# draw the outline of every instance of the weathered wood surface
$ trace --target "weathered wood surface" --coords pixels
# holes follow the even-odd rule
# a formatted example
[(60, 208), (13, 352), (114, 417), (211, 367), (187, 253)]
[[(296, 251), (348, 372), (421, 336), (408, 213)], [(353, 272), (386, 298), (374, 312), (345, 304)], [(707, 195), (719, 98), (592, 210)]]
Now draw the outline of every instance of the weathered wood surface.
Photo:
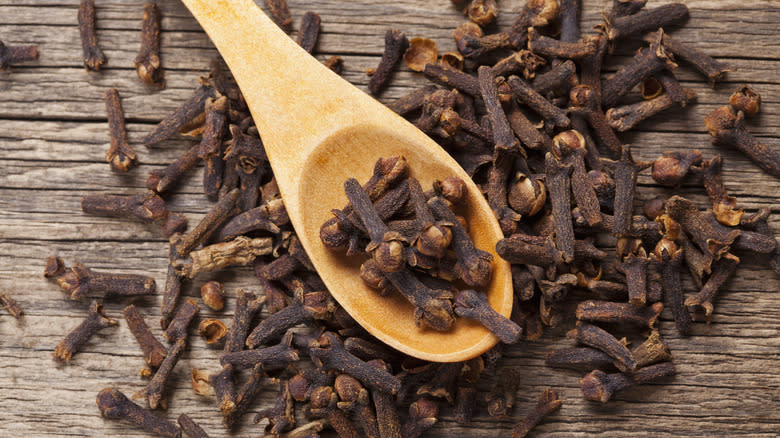
[[(0, 0), (0, 38), (7, 44), (38, 43), (41, 60), (0, 75), (0, 289), (17, 298), (27, 315), (20, 323), (0, 311), (0, 436), (146, 436), (123, 423), (101, 419), (94, 403), (98, 390), (111, 385), (131, 395), (146, 384), (136, 374), (143, 364), (140, 352), (124, 322), (97, 335), (67, 366), (56, 366), (50, 355), (57, 343), (87, 314), (85, 304), (70, 301), (41, 275), (45, 258), (52, 253), (99, 269), (152, 275), (163, 288), (167, 245), (154, 230), (141, 224), (86, 216), (80, 212), (81, 195), (99, 192), (128, 193), (143, 187), (147, 172), (172, 161), (192, 142), (179, 138), (147, 150), (139, 142), (152, 126), (187, 97), (217, 52), (184, 7), (175, 0), (163, 2), (162, 42), (167, 88), (159, 92), (140, 83), (131, 65), (138, 46), (142, 0), (97, 0), (99, 40), (109, 59), (102, 74), (86, 73), (82, 66), (76, 19), (77, 0)], [(523, 378), (512, 418), (497, 420), (480, 411), (470, 428), (459, 427), (446, 409), (430, 436), (505, 436), (531, 406), (544, 386), (558, 389), (565, 406), (535, 430), (536, 436), (777, 436), (780, 426), (780, 281), (759, 261), (747, 258), (718, 300), (712, 325), (696, 324), (693, 337), (679, 339), (666, 312), (660, 329), (671, 345), (679, 373), (674, 379), (622, 392), (605, 406), (582, 401), (578, 383), (582, 374), (546, 368), (543, 353), (555, 346), (569, 345), (562, 328), (546, 333), (540, 341), (511, 347), (503, 363), (523, 369)], [(700, 93), (698, 103), (639, 126), (640, 131), (623, 136), (640, 159), (652, 159), (665, 150), (699, 148), (709, 157), (716, 153), (703, 126), (703, 115), (725, 102), (737, 84), (751, 83), (764, 94), (763, 114), (748, 125), (770, 145), (780, 145), (780, 82), (775, 73), (780, 70), (780, 5), (774, 0), (752, 1), (687, 1), (692, 13), (687, 25), (673, 33), (739, 68), (714, 90), (684, 66), (679, 71), (684, 84)], [(369, 80), (363, 71), (379, 62), (385, 29), (398, 26), (412, 36), (435, 38), (441, 51), (454, 49), (450, 31), (463, 20), (447, 0), (288, 1), (296, 23), (308, 9), (322, 15), (323, 33), (316, 52), (321, 59), (337, 53), (345, 58), (345, 77), (363, 89)], [(195, 338), (176, 369), (167, 417), (173, 419), (185, 411), (215, 436), (226, 436), (213, 401), (196, 395), (190, 390), (189, 373), (192, 368), (217, 369), (217, 352), (208, 349), (200, 338)], [(748, 211), (764, 206), (773, 208), (773, 229), (780, 230), (779, 183), (733, 151), (718, 149), (724, 155), (725, 185)], [(136, 147), (141, 164), (127, 175), (112, 174), (103, 158), (108, 144), (103, 95), (105, 88), (118, 87), (127, 117), (130, 142)], [(185, 213), (193, 225), (210, 206), (200, 191), (200, 170), (187, 177), (171, 198), (171, 209)], [(427, 81), (403, 67), (382, 97), (385, 102)], [(249, 268), (219, 274), (231, 292), (237, 288), (258, 289)], [(583, 31), (592, 28), (608, 0), (584, 0)], [(149, 321), (157, 320), (160, 296), (134, 301)], [(524, 2), (520, 0), (502, 0), (500, 25), (506, 27)], [(260, 436), (263, 428), (251, 425), (249, 414), (232, 436)], [(640, 179), (642, 200), (661, 193), (644, 174)], [(107, 314), (118, 318), (127, 302), (107, 302)], [(623, 62), (637, 46), (620, 45), (614, 63)], [(704, 202), (700, 189), (686, 185), (680, 192)], [(201, 312), (228, 321), (232, 317), (233, 299), (223, 313)], [(252, 411), (272, 402), (275, 390), (262, 395)], [(200, 278), (184, 293), (194, 296), (206, 278)], [(481, 384), (489, 388), (490, 376)]]

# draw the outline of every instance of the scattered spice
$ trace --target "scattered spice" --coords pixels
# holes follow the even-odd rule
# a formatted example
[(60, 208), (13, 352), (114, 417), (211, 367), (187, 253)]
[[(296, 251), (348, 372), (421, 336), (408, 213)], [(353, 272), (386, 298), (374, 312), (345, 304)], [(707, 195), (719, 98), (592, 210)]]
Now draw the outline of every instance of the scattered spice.
[(53, 355), (54, 360), (58, 362), (70, 362), (72, 357), (95, 333), (104, 328), (117, 325), (117, 321), (108, 317), (104, 314), (102, 305), (95, 300), (93, 300), (89, 308), (89, 313), (86, 319), (72, 331), (58, 344), (54, 350)]
[(150, 433), (156, 434), (163, 437), (174, 438), (181, 438), (181, 433), (178, 427), (173, 423), (157, 416), (150, 411), (142, 408), (131, 401), (121, 391), (111, 388), (105, 388), (98, 393), (96, 401), (101, 414), (104, 418), (117, 419), (123, 419), (131, 422), (140, 428)]
[(88, 71), (99, 71), (102, 65), (106, 62), (106, 58), (99, 46), (97, 42), (96, 25), (96, 17), (94, 0), (81, 0), (78, 12), (78, 21), (83, 50), (84, 64)]
[(121, 172), (126, 172), (136, 163), (137, 159), (136, 153), (131, 146), (127, 143), (124, 114), (121, 104), (118, 92), (114, 87), (105, 92), (106, 106), (106, 110), (111, 141), (111, 145), (106, 154), (106, 159), (114, 171)]
[(11, 65), (13, 65), (38, 59), (38, 50), (37, 45), (11, 46), (7, 46), (0, 40), (0, 71), (7, 71)]
[(160, 51), (160, 10), (155, 2), (146, 2), (143, 7), (143, 13), (141, 39), (141, 44), (139, 52), (134, 61), (138, 76), (146, 84), (164, 88), (165, 84), (163, 77), (164, 74), (161, 68)]
[(402, 31), (395, 29), (389, 29), (385, 36), (385, 50), (381, 60), (370, 80), (368, 86), (370, 92), (375, 95), (379, 93), (389, 79), (394, 67), (401, 58), (410, 44), (406, 36)]
[(312, 53), (317, 43), (320, 31), (321, 21), (321, 17), (317, 14), (313, 12), (307, 12), (301, 19), (301, 24), (297, 42), (303, 49), (310, 53)]
[(11, 298), (8, 294), (0, 293), (0, 303), (12, 316), (18, 320), (22, 319), (24, 315), (24, 311), (22, 309), (18, 304), (15, 299)]
[(436, 63), (438, 57), (438, 53), (435, 41), (426, 38), (415, 37), (409, 40), (409, 46), (404, 53), (403, 58), (404, 62), (411, 70), (420, 72), (424, 70), (425, 66), (430, 63)]

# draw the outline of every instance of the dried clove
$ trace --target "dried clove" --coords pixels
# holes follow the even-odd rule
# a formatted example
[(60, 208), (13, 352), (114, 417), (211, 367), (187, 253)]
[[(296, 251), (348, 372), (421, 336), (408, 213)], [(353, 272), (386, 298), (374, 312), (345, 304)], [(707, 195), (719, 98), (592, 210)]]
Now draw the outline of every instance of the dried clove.
[(213, 387), (222, 415), (226, 416), (235, 410), (236, 394), (235, 394), (233, 373), (234, 369), (232, 365), (228, 364), (223, 366), (220, 372), (209, 376), (209, 382)]
[(145, 321), (134, 305), (129, 305), (123, 311), (128, 327), (141, 348), (146, 363), (149, 367), (157, 369), (160, 366), (167, 354), (167, 350), (152, 333)]
[[(672, 56), (660, 42), (662, 35), (659, 31), (657, 38), (651, 43), (649, 47), (641, 49), (630, 63), (624, 66), (617, 72), (602, 82), (602, 105), (607, 108), (615, 105), (619, 97), (625, 94), (638, 84), (654, 74), (664, 69), (677, 67), (672, 60)], [(630, 18), (636, 16), (622, 17), (620, 20)], [(657, 7), (655, 10), (662, 9)]]
[(208, 85), (202, 84), (188, 100), (162, 121), (143, 140), (144, 145), (150, 147), (173, 136), (177, 131), (198, 116), (203, 113), (206, 99), (215, 97), (216, 93), (215, 89)]
[(577, 319), (583, 321), (610, 323), (630, 323), (635, 325), (652, 329), (655, 325), (663, 308), (663, 304), (659, 303), (655, 303), (651, 306), (639, 307), (629, 303), (620, 303), (603, 301), (588, 300), (580, 303), (577, 307), (576, 314)]
[(223, 350), (225, 354), (241, 351), (244, 346), (251, 322), (254, 317), (261, 309), (263, 305), (267, 300), (267, 296), (258, 298), (253, 294), (244, 292), (241, 288), (236, 291), (236, 302), (232, 324), (226, 336), (226, 342)]
[(174, 438), (181, 438), (181, 432), (175, 424), (167, 420), (161, 418), (155, 415), (151, 411), (142, 408), (131, 401), (122, 393), (118, 390), (111, 388), (105, 388), (97, 394), (96, 402), (101, 414), (104, 418), (117, 419), (126, 419), (148, 432), (156, 434), (163, 437)]
[(548, 352), (545, 356), (545, 362), (548, 366), (557, 367), (562, 367), (596, 369), (608, 368), (613, 366), (614, 359), (602, 351), (588, 347), (578, 347), (574, 348), (565, 348)]
[(274, 22), (287, 33), (289, 31), (292, 24), (292, 20), (289, 8), (287, 4), (287, 0), (266, 0), (266, 5)]
[(514, 48), (519, 49), (525, 45), (527, 41), (529, 27), (544, 27), (557, 18), (559, 11), (559, 5), (557, 1), (553, 0), (528, 0), (525, 4), (520, 12), (513, 22), (509, 33)]
[(182, 339), (186, 339), (188, 335), (187, 331), (190, 324), (200, 311), (200, 307), (194, 299), (188, 298), (179, 308), (164, 333), (164, 336), (171, 342), (176, 342)]
[(292, 427), (295, 423), (294, 401), (292, 397), (288, 380), (279, 380), (280, 390), (275, 403), (272, 407), (261, 410), (254, 418), (254, 423), (257, 423), (263, 419), (268, 419), (269, 422), (265, 429), (266, 433), (270, 433), (277, 436), (284, 431)]
[(740, 230), (729, 229), (714, 220), (709, 220), (707, 214), (700, 212), (693, 202), (679, 196), (673, 196), (667, 200), (665, 206), (667, 214), (682, 227), (696, 245), (706, 254), (716, 259), (728, 251), (740, 234)]
[(688, 8), (685, 4), (679, 3), (671, 3), (649, 10), (639, 11), (633, 14), (615, 17), (609, 19), (606, 25), (606, 33), (610, 41), (655, 30), (685, 20), (688, 16)]
[(601, 109), (597, 94), (599, 89), (586, 85), (577, 85), (571, 88), (569, 97), (571, 106), (568, 110), (572, 116), (581, 116), (588, 122), (600, 143), (608, 149), (609, 155), (615, 158), (620, 157), (622, 149), (622, 144), (610, 126), (604, 113)]
[(317, 43), (320, 31), (321, 21), (321, 17), (317, 14), (313, 12), (308, 12), (303, 15), (297, 41), (300, 46), (309, 53), (312, 53)]
[(369, 81), (368, 88), (371, 93), (375, 95), (379, 93), (389, 79), (393, 69), (396, 64), (401, 58), (403, 54), (409, 45), (408, 39), (402, 31), (395, 29), (390, 29), (386, 32), (385, 39), (385, 50), (381, 60), (375, 72)]
[(740, 262), (739, 258), (729, 253), (725, 253), (719, 260), (714, 262), (711, 269), (712, 273), (710, 277), (698, 293), (685, 299), (684, 306), (689, 307), (700, 306), (705, 310), (705, 314), (708, 322), (710, 322), (714, 308), (712, 301), (720, 288), (734, 273)]
[(162, 400), (164, 390), (173, 369), (182, 355), (187, 344), (186, 336), (177, 339), (174, 345), (171, 347), (162, 363), (147, 386), (133, 396), (134, 399), (141, 398), (146, 398), (151, 409), (157, 409), (157, 407), (167, 407), (166, 402)]
[(477, 249), (474, 245), (465, 228), (461, 225), (456, 216), (447, 206), (441, 198), (435, 197), (428, 201), (428, 205), (438, 220), (442, 220), (452, 223), (452, 235), (453, 233), (452, 245), (457, 255), (458, 262), (457, 269), (462, 280), (469, 286), (484, 286), (490, 281), (492, 268), (491, 267), (492, 256), (487, 252)]
[(146, 85), (155, 85), (163, 89), (165, 84), (161, 67), (160, 54), (160, 10), (155, 2), (146, 2), (143, 8), (143, 15), (141, 39), (141, 45), (139, 52), (134, 61), (138, 76)]
[(472, 290), (461, 290), (456, 297), (454, 310), (457, 315), (463, 317), (477, 320), (503, 342), (507, 344), (512, 344), (517, 342), (522, 334), (522, 328), (507, 318), (497, 312), (491, 307), (485, 294)]
[(486, 66), (481, 66), (478, 70), (478, 78), (482, 97), (484, 102), (490, 119), (494, 142), (496, 150), (507, 151), (519, 151), (519, 144), (512, 131), (508, 121), (499, 101), (494, 74), (491, 68)]
[(505, 417), (510, 415), (515, 401), (517, 389), (520, 383), (520, 373), (518, 369), (509, 367), (503, 367), (497, 373), (496, 380), (490, 392), (486, 397), (486, 401), (489, 415), (493, 417)]
[[(619, 132), (624, 132), (633, 128), (639, 123), (681, 102), (674, 101), (671, 95), (667, 93), (652, 99), (628, 105), (610, 108), (606, 113), (606, 117), (608, 122), (611, 127)], [(682, 102), (686, 104), (696, 99), (696, 92), (692, 89), (687, 88), (683, 90), (683, 98)]]
[(744, 121), (744, 113), (739, 110), (736, 114), (731, 106), (726, 105), (719, 108), (710, 113), (705, 119), (705, 124), (713, 139), (713, 143), (719, 145), (727, 145), (735, 148), (746, 155), (765, 171), (773, 176), (780, 178), (780, 154), (774, 151), (762, 143), (747, 130)]
[(312, 358), (317, 359), (325, 369), (332, 370), (336, 370), (342, 373), (346, 373), (359, 380), (365, 385), (375, 390), (382, 391), (392, 394), (397, 394), (401, 388), (401, 381), (396, 377), (386, 371), (367, 364), (348, 352), (344, 348), (342, 341), (333, 333), (327, 332), (323, 335), (326, 343), (320, 342), (320, 346), (311, 349)]
[(200, 145), (194, 145), (181, 156), (163, 169), (156, 169), (150, 172), (146, 184), (147, 188), (158, 193), (163, 193), (168, 191), (173, 185), (179, 181), (184, 174), (196, 166), (200, 159), (198, 155), (200, 149)]
[(106, 316), (101, 305), (95, 299), (90, 304), (88, 317), (78, 326), (73, 330), (56, 346), (52, 355), (55, 361), (60, 362), (70, 362), (72, 355), (79, 351), (82, 346), (96, 333), (100, 330), (104, 328), (117, 325), (117, 321)]
[(38, 59), (38, 52), (37, 45), (11, 46), (7, 46), (0, 40), (0, 71), (7, 71), (11, 65)]
[(481, 96), (481, 90), (478, 79), (466, 73), (437, 64), (427, 64), (423, 71), (424, 75), (430, 80), (446, 87), (456, 89), (460, 92), (465, 93), (471, 96)]
[(78, 22), (82, 45), (85, 66), (88, 71), (99, 71), (102, 65), (106, 62), (106, 58), (102, 51), (98, 46), (97, 42), (96, 27), (95, 21), (96, 17), (94, 0), (81, 0), (78, 11)]
[(227, 241), (244, 234), (257, 230), (264, 230), (276, 234), (281, 232), (280, 227), (290, 223), (282, 198), (277, 198), (270, 200), (259, 206), (244, 212), (230, 219), (219, 231), (215, 239), (218, 241)]
[(536, 405), (532, 411), (523, 419), (523, 421), (515, 426), (512, 431), (512, 438), (523, 438), (547, 415), (557, 410), (562, 406), (562, 402), (558, 397), (557, 392), (551, 388), (547, 388), (542, 392)]
[(186, 227), (186, 218), (182, 215), (168, 211), (164, 200), (152, 191), (145, 191), (134, 195), (88, 195), (83, 197), (81, 201), (81, 208), (85, 213), (99, 216), (125, 218), (131, 217), (142, 222), (160, 226), (162, 235), (168, 237)]
[(354, 425), (350, 421), (348, 417), (337, 407), (338, 401), (338, 397), (332, 387), (328, 386), (322, 386), (315, 388), (312, 392), (309, 413), (312, 416), (325, 418), (329, 424), (337, 433), (340, 438), (357, 438), (360, 436)]
[(79, 263), (77, 263), (56, 278), (58, 284), (65, 293), (69, 294), (71, 300), (77, 300), (96, 293), (100, 292), (102, 296), (125, 296), (148, 295), (153, 294), (155, 290), (155, 282), (153, 278), (132, 274), (119, 274), (96, 272)]
[(360, 424), (365, 436), (369, 438), (378, 438), (381, 436), (376, 417), (371, 406), (368, 391), (362, 386), (358, 380), (346, 374), (342, 374), (336, 377), (333, 387), (338, 395), (340, 400), (337, 405), (339, 409), (352, 413), (357, 423)]
[[(704, 53), (671, 37), (662, 30), (659, 31), (661, 43), (664, 47), (676, 57), (689, 63), (697, 70), (707, 77), (710, 83), (714, 85), (715, 82), (722, 80), (726, 72), (737, 70), (722, 62), (716, 60)], [(658, 34), (652, 34), (645, 37), (646, 42), (649, 39), (654, 41), (658, 39)]]
[(612, 335), (597, 326), (586, 323), (580, 321), (575, 328), (571, 330), (567, 333), (567, 337), (575, 339), (579, 343), (598, 349), (616, 359), (615, 365), (622, 371), (633, 371), (636, 367), (636, 361), (629, 349)]
[(576, 65), (572, 60), (567, 60), (554, 66), (548, 71), (542, 74), (536, 76), (530, 86), (538, 93), (544, 96), (551, 94), (560, 94), (563, 90), (568, 91), (576, 72)]
[(691, 317), (684, 305), (684, 298), (682, 286), (680, 269), (683, 261), (683, 251), (671, 240), (664, 238), (657, 245), (653, 253), (654, 259), (662, 262), (662, 282), (666, 307), (671, 310), (679, 333), (684, 336), (690, 334), (692, 323)]
[(565, 111), (553, 105), (530, 86), (517, 76), (510, 76), (507, 80), (514, 96), (521, 102), (540, 115), (547, 122), (559, 128), (565, 128), (569, 126), (570, 120), (566, 115)]
[(127, 142), (124, 116), (118, 92), (114, 87), (105, 92), (106, 106), (106, 110), (111, 141), (110, 147), (106, 153), (106, 159), (110, 165), (112, 170), (119, 172), (127, 172), (131, 166), (135, 164), (137, 160), (137, 156), (134, 150)]
[(301, 323), (315, 319), (323, 319), (333, 311), (333, 302), (328, 292), (310, 292), (300, 297), (292, 304), (269, 316), (256, 326), (246, 339), (246, 346), (252, 349), (267, 343), (283, 334), (289, 329)]
[(405, 438), (417, 438), (421, 436), (436, 423), (439, 409), (437, 404), (433, 401), (425, 398), (422, 398), (412, 403), (409, 407), (409, 416), (401, 431), (401, 436)]
[(703, 159), (700, 150), (693, 150), (681, 152), (664, 152), (663, 155), (654, 161), (652, 167), (652, 179), (661, 185), (668, 187), (675, 187), (680, 185), (683, 178), (689, 173), (691, 166), (700, 165)]
[(195, 422), (186, 414), (182, 413), (178, 418), (178, 423), (184, 433), (188, 435), (191, 438), (209, 438), (208, 434)]
[(236, 395), (235, 402), (235, 407), (230, 413), (223, 417), (223, 422), (227, 428), (233, 427), (240, 418), (248, 409), (259, 393), (263, 386), (268, 384), (277, 383), (279, 379), (270, 378), (265, 375), (261, 364), (257, 364), (252, 370), (249, 380), (241, 387)]
[(15, 300), (8, 295), (4, 293), (0, 293), (0, 303), (12, 316), (18, 320), (22, 319), (24, 315), (24, 312)]
[(559, 58), (577, 60), (593, 55), (597, 51), (596, 41), (587, 38), (576, 42), (565, 42), (542, 35), (534, 28), (530, 28), (528, 32), (528, 47), (531, 52), (550, 58)]
[(289, 363), (299, 360), (299, 355), (297, 350), (291, 348), (292, 338), (292, 334), (288, 333), (280, 342), (279, 344), (269, 347), (250, 350), (240, 350), (224, 354), (220, 359), (220, 364), (224, 366), (230, 364), (237, 370), (248, 369), (260, 364), (266, 370), (285, 368)]
[(478, 392), (476, 388), (472, 386), (458, 386), (456, 398), (456, 401), (454, 417), (456, 422), (461, 425), (466, 425), (471, 423), (477, 403), (477, 396)]
[(571, 177), (572, 165), (561, 161), (550, 152), (545, 155), (545, 165), (546, 181), (552, 206), (552, 210), (555, 232), (555, 246), (560, 251), (563, 263), (571, 263), (574, 259), (574, 234), (572, 218), (570, 210), (571, 200)]
[(635, 385), (643, 384), (661, 377), (671, 376), (677, 373), (674, 365), (670, 362), (664, 362), (638, 369), (630, 375), (622, 373), (607, 374), (599, 370), (594, 370), (580, 380), (581, 389), (586, 400), (595, 401), (606, 403), (612, 396), (616, 392)]

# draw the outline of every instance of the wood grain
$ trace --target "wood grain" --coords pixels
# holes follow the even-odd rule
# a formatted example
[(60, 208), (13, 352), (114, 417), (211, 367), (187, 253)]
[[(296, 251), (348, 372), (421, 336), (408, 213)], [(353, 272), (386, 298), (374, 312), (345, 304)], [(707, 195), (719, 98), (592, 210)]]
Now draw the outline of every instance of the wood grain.
[[(143, 187), (148, 172), (167, 164), (193, 143), (179, 137), (147, 150), (140, 139), (193, 90), (217, 52), (184, 7), (177, 1), (162, 2), (162, 55), (168, 86), (160, 92), (139, 82), (132, 65), (139, 43), (143, 0), (97, 0), (98, 38), (109, 60), (101, 74), (84, 72), (76, 24), (77, 0), (0, 0), (0, 38), (7, 44), (38, 43), (41, 60), (0, 75), (0, 289), (17, 299), (27, 314), (21, 323), (0, 311), (0, 436), (148, 436), (122, 423), (101, 418), (94, 402), (98, 390), (112, 385), (131, 395), (145, 385), (136, 373), (143, 365), (141, 354), (124, 322), (95, 336), (68, 366), (57, 366), (50, 357), (55, 345), (87, 314), (86, 303), (72, 302), (42, 277), (44, 258), (56, 252), (68, 262), (79, 261), (98, 269), (150, 275), (163, 287), (167, 246), (154, 229), (141, 224), (82, 215), (79, 204), (84, 193), (128, 193)], [(747, 257), (718, 299), (712, 324), (696, 323), (693, 336), (679, 339), (666, 311), (660, 328), (669, 341), (679, 373), (676, 378), (619, 393), (615, 400), (604, 406), (583, 401), (579, 388), (580, 373), (547, 368), (542, 361), (546, 350), (571, 344), (563, 337), (566, 327), (548, 332), (536, 343), (525, 342), (508, 349), (504, 364), (520, 367), (523, 376), (512, 418), (492, 419), (482, 409), (468, 428), (458, 426), (447, 409), (429, 436), (504, 437), (531, 406), (542, 389), (550, 385), (559, 391), (565, 406), (533, 431), (536, 436), (777, 436), (780, 426), (780, 297), (780, 282), (762, 262)], [(695, 88), (700, 97), (694, 106), (658, 117), (621, 137), (634, 145), (639, 158), (652, 159), (665, 150), (701, 149), (707, 157), (723, 153), (725, 185), (748, 211), (768, 206), (774, 214), (770, 225), (780, 231), (779, 181), (762, 172), (737, 153), (711, 146), (702, 117), (725, 100), (737, 85), (750, 82), (765, 98), (761, 116), (747, 123), (768, 145), (780, 145), (780, 80), (775, 76), (780, 67), (780, 8), (776, 1), (687, 1), (692, 14), (684, 28), (669, 30), (675, 35), (739, 68), (713, 90), (683, 64), (679, 76), (687, 87)], [(450, 31), (465, 19), (445, 0), (357, 0), (289, 0), (295, 27), (306, 10), (321, 14), (324, 30), (315, 53), (320, 60), (337, 53), (345, 59), (344, 78), (364, 89), (368, 82), (365, 69), (376, 65), (381, 55), (384, 31), (395, 26), (414, 36), (434, 38), (442, 51), (455, 49)], [(185, 411), (213, 436), (225, 436), (214, 401), (193, 394), (188, 377), (192, 367), (216, 370), (218, 354), (196, 337), (176, 369), (167, 417), (173, 419)], [(103, 158), (109, 142), (102, 93), (111, 86), (119, 90), (128, 121), (128, 139), (138, 152), (140, 165), (125, 175), (112, 174)], [(183, 180), (170, 200), (172, 209), (185, 214), (195, 224), (210, 206), (200, 191), (200, 168)], [(427, 81), (403, 67), (379, 99), (386, 102)], [(228, 288), (259, 289), (249, 268), (219, 273)], [(600, 11), (609, 7), (609, 0), (584, 0), (583, 32), (597, 23)], [(160, 296), (134, 301), (155, 331)], [(502, 0), (499, 27), (506, 29), (524, 1)], [(639, 47), (639, 42), (619, 46), (606, 71), (612, 71)], [(260, 436), (262, 427), (251, 425), (249, 414), (232, 436)], [(663, 192), (644, 174), (640, 178), (642, 200)], [(706, 199), (694, 184), (684, 185), (679, 192), (703, 204)], [(117, 318), (128, 301), (106, 303), (106, 314)], [(223, 312), (202, 312), (229, 322), (234, 309), (232, 298)], [(264, 392), (251, 411), (271, 404), (275, 391)], [(184, 293), (194, 296), (206, 277), (196, 280)], [(492, 385), (492, 375), (479, 384), (484, 389)]]

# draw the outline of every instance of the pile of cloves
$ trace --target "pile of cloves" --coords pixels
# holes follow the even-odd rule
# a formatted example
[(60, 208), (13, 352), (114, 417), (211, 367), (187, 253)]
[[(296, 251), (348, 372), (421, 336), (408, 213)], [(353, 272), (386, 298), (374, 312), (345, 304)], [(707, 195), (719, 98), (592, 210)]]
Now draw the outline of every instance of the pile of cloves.
[(472, 288), (484, 288), (490, 282), (492, 255), (475, 247), (464, 225), (465, 220), (452, 210), (455, 205), (465, 206), (466, 185), (460, 178), (451, 177), (435, 181), (429, 192), (424, 192), (418, 180), (409, 175), (408, 164), (403, 156), (378, 159), (371, 177), (362, 187), (356, 179), (349, 179), (343, 184), (349, 204), (342, 209), (332, 210), (334, 217), (321, 225), (320, 236), (323, 244), (330, 249), (344, 252), (349, 255), (361, 253), (370, 258), (360, 266), (360, 275), (364, 282), (382, 296), (398, 292), (414, 306), (414, 315), (417, 326), (442, 331), (450, 331), (456, 315), (477, 320), (504, 342), (510, 344), (516, 342), (521, 334), (521, 328), (491, 308), (485, 294), (472, 289), (459, 290), (452, 284), (459, 281)]
[[(668, 307), (681, 335), (691, 335), (699, 307), (710, 321), (717, 293), (735, 273), (742, 253), (766, 254), (780, 274), (780, 250), (768, 224), (769, 209), (747, 214), (724, 189), (720, 155), (706, 160), (699, 151), (667, 152), (653, 162), (633, 159), (634, 150), (617, 136), (658, 113), (688, 106), (696, 98), (695, 90), (683, 88), (674, 76), (679, 61), (689, 64), (714, 84), (732, 69), (665, 33), (688, 17), (687, 6), (675, 3), (644, 10), (646, 0), (616, 0), (594, 33), (581, 37), (578, 20), (579, 0), (528, 0), (508, 31), (485, 34), (499, 13), (495, 0), (453, 1), (469, 18), (453, 32), (458, 51), (437, 55), (435, 42), (390, 29), (385, 36), (386, 51), (368, 86), (374, 95), (386, 87), (399, 60), (434, 82), (388, 104), (445, 147), (483, 191), (506, 237), (496, 244), (497, 253), (511, 263), (515, 301), (510, 320), (489, 308), (483, 292), (452, 287), (453, 280), (478, 289), (490, 280), (490, 256), (473, 245), (461, 218), (450, 208), (464, 199), (464, 181), (449, 177), (424, 192), (402, 156), (381, 158), (364, 185), (351, 178), (343, 186), (350, 202), (321, 227), (321, 238), (326, 247), (369, 256), (361, 268), (360, 277), (380, 294), (400, 292), (413, 303), (419, 326), (448, 331), (455, 316), (477, 319), (506, 344), (540, 339), (544, 328), (577, 323), (567, 334), (579, 346), (548, 352), (549, 366), (576, 368), (588, 372), (580, 382), (585, 399), (606, 403), (619, 390), (675, 374), (671, 351), (658, 332), (659, 314)], [(265, 422), (265, 432), (275, 436), (315, 436), (327, 426), (343, 437), (418, 437), (436, 423), (440, 410), (451, 409), (458, 424), (468, 424), (480, 409), (499, 419), (513, 415), (520, 371), (499, 365), (503, 344), (463, 363), (429, 363), (396, 352), (371, 336), (335, 302), (314, 269), (291, 226), (265, 154), (261, 138), (238, 87), (217, 61), (189, 99), (144, 138), (149, 149), (177, 134), (198, 139), (179, 159), (149, 174), (146, 191), (129, 195), (87, 195), (81, 202), (85, 214), (133, 219), (157, 226), (169, 242), (167, 271), (160, 317), (168, 347), (157, 339), (134, 304), (124, 308), (125, 321), (140, 346), (141, 377), (149, 381), (134, 397), (145, 399), (150, 410), (135, 404), (116, 388), (105, 388), (96, 397), (103, 417), (126, 420), (162, 437), (208, 436), (186, 413), (174, 423), (150, 412), (167, 406), (169, 377), (186, 348), (193, 326), (211, 348), (223, 350), (212, 370), (192, 370), (193, 391), (213, 401), (227, 429), (234, 428), (262, 390), (279, 388), (275, 404), (256, 413), (254, 423)], [(67, 363), (96, 332), (119, 323), (103, 313), (101, 301), (155, 294), (155, 280), (141, 275), (105, 273), (52, 256), (46, 261), (45, 276), (55, 281), (72, 300), (91, 299), (87, 318), (53, 350), (55, 360)], [(772, 175), (780, 175), (779, 156), (749, 133), (744, 119), (759, 112), (761, 95), (746, 85), (705, 120), (714, 143), (737, 147)], [(195, 227), (185, 233), (186, 219), (165, 206), (179, 179), (203, 162), (203, 193), (216, 204)], [(144, 8), (143, 45), (134, 63), (143, 82), (163, 86), (159, 55), (160, 12), (152, 2)], [(648, 170), (659, 185), (673, 189), (689, 179), (700, 181), (713, 206), (705, 209), (678, 195), (644, 201), (643, 214), (636, 214), (638, 173)], [(128, 172), (138, 159), (127, 142), (119, 94), (109, 89), (105, 95), (112, 143), (106, 157), (113, 171)], [(105, 61), (96, 39), (94, 1), (82, 0), (79, 15), (86, 67), (97, 71)], [(643, 36), (647, 46), (615, 74), (602, 80), (601, 67), (617, 42), (630, 36)], [(229, 291), (210, 277), (215, 270), (252, 265), (260, 286), (257, 291)], [(520, 438), (562, 404), (555, 390), (547, 389), (511, 434)], [(201, 307), (195, 298), (180, 299), (188, 284), (202, 279), (201, 302), (218, 313), (229, 299), (236, 304), (231, 324), (198, 316)], [(305, 14), (297, 40), (306, 51), (315, 52), (321, 21), (315, 13)], [(0, 44), (0, 68), (35, 56), (34, 48), (10, 48)], [(288, 32), (293, 23), (285, 0), (266, 0), (273, 19)], [(481, 376), (495, 374), (493, 388), (485, 395), (476, 390)], [(683, 272), (689, 272), (699, 293), (686, 296), (683, 289)], [(2, 294), (0, 300), (14, 315), (22, 315), (13, 300)], [(325, 64), (338, 72), (342, 59), (330, 58)], [(642, 101), (628, 102), (638, 85)]]

